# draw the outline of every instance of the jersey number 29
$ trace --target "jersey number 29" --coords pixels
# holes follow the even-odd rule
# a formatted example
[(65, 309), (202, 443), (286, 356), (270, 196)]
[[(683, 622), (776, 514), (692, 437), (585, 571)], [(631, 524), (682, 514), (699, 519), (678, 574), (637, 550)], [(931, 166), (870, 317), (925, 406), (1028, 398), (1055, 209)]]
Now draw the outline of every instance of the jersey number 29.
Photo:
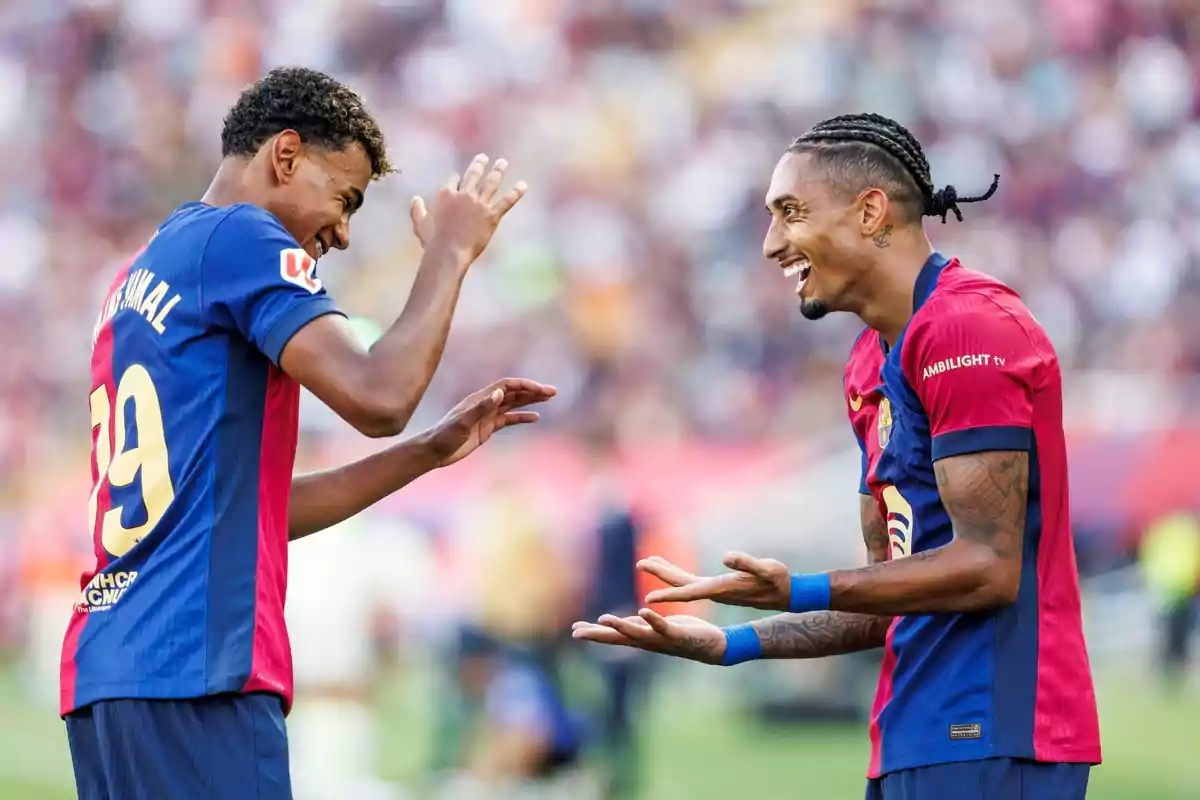
[[(171, 476), (161, 408), (157, 392), (148, 371), (139, 363), (127, 368), (117, 385), (114, 409), (110, 403), (110, 388), (106, 385), (98, 386), (90, 396), (91, 424), (93, 429), (100, 428), (95, 440), (94, 453), (97, 478), (89, 500), (89, 524), (94, 533), (99, 525), (103, 548), (114, 557), (122, 556), (158, 524), (175, 497)], [(101, 520), (97, 518), (99, 496), (106, 483), (111, 488), (128, 487), (139, 475), (143, 501), (146, 511), (146, 521), (128, 529), (122, 523), (123, 506), (115, 505), (106, 510)], [(136, 428), (136, 444), (129, 448), (125, 408), (132, 401)]]

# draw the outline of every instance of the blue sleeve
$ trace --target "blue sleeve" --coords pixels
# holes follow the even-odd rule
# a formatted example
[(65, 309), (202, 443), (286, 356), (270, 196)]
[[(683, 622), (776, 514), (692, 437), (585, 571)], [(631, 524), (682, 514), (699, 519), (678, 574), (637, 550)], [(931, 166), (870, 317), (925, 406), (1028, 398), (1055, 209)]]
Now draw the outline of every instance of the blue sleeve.
[(252, 206), (240, 205), (232, 208), (214, 228), (201, 259), (201, 302), (205, 314), (219, 325), (236, 330), (277, 365), (285, 345), (305, 324), (322, 315), (339, 312), (316, 275), (316, 261), (306, 253), (272, 214)]

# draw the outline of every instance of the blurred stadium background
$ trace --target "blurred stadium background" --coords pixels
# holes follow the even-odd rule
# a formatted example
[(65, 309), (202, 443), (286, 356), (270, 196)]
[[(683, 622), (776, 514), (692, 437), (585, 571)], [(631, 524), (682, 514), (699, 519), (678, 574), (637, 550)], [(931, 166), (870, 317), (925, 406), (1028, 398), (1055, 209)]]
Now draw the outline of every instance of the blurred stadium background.
[[(506, 156), (533, 189), (469, 278), (445, 360), (413, 429), (429, 424), (462, 396), (496, 377), (520, 373), (561, 387), (539, 430), (510, 436), (332, 533), (295, 545), (291, 598), (300, 685), (293, 732), (299, 770), (335, 757), (297, 716), (302, 708), (340, 732), (348, 772), (355, 757), (411, 797), (449, 796), (518, 719), (544, 725), (551, 706), (583, 720), (587, 779), (638, 775), (610, 797), (861, 797), (874, 656), (718, 670), (652, 658), (618, 665), (561, 639), (561, 632), (628, 581), (628, 561), (598, 540), (605, 509), (633, 509), (641, 553), (660, 552), (709, 569), (733, 546), (817, 570), (862, 559), (855, 509), (857, 454), (843, 414), (840, 371), (858, 323), (848, 317), (808, 325), (795, 312), (791, 285), (760, 258), (763, 190), (775, 160), (792, 138), (826, 115), (870, 109), (904, 121), (925, 144), (936, 180), (970, 192), (1003, 174), (999, 196), (933, 233), (936, 246), (1015, 285), (1053, 337), (1066, 368), (1073, 507), (1107, 763), (1094, 773), (1092, 796), (1100, 800), (1200, 798), (1200, 680), (1162, 671), (1162, 610), (1191, 596), (1197, 572), (1182, 535), (1148, 573), (1136, 561), (1145, 532), (1170, 515), (1200, 513), (1200, 224), (1200, 1), (1174, 0), (3, 0), (0, 7), (0, 332), (7, 343), (0, 375), (0, 793), (6, 799), (73, 797), (64, 731), (55, 714), (58, 645), (91, 543), (82, 522), (89, 481), (86, 409), (89, 334), (111, 273), (176, 203), (200, 196), (218, 160), (221, 117), (241, 89), (271, 66), (297, 63), (330, 71), (360, 91), (383, 122), (402, 174), (375, 187), (354, 226), (354, 250), (329, 256), (322, 277), (367, 332), (402, 309), (418, 255), (406, 218), (409, 196), (430, 193), (477, 151)], [(336, 463), (371, 446), (314, 403), (303, 407), (302, 466)], [(466, 665), (471, 654), (535, 653), (548, 702)], [(619, 673), (634, 681), (635, 738), (625, 747), (603, 747), (604, 709)]]

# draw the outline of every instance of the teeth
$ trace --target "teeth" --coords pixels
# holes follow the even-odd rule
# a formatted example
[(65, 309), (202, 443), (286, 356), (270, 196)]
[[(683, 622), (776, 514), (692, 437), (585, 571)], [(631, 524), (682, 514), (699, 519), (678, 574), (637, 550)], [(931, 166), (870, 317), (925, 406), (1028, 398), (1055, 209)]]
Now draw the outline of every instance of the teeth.
[(802, 259), (784, 269), (784, 273), (785, 277), (792, 277), (798, 275), (803, 271), (807, 271), (811, 265), (808, 259)]

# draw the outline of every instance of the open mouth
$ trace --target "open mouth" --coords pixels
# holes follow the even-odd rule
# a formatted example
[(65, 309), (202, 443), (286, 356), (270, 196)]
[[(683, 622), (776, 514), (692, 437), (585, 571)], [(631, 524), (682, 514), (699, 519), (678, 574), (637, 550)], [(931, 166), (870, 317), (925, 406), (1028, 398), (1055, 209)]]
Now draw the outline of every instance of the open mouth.
[(811, 261), (806, 257), (802, 256), (785, 262), (783, 266), (783, 272), (786, 277), (800, 276), (797, 286), (797, 291), (803, 285), (810, 273), (811, 269)]
[(325, 246), (323, 241), (318, 237), (315, 242), (316, 258), (319, 260), (325, 254), (327, 249)]

